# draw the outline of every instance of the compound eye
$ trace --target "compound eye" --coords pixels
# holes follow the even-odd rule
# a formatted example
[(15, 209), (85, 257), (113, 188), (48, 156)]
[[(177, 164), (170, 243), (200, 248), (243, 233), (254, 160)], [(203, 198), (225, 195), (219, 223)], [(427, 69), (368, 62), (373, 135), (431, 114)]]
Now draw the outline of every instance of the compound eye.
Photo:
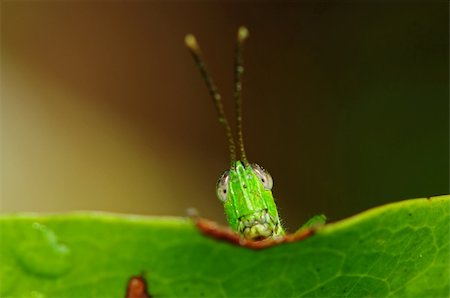
[(270, 190), (272, 189), (273, 185), (273, 180), (271, 176), (267, 170), (266, 170), (261, 166), (257, 164), (251, 164), (251, 166), (254, 172), (258, 178), (259, 178), (263, 185), (265, 189)]
[(228, 199), (228, 186), (229, 176), (229, 172), (227, 169), (221, 176), (217, 182), (216, 187), (216, 193), (219, 200), (223, 203), (225, 203)]

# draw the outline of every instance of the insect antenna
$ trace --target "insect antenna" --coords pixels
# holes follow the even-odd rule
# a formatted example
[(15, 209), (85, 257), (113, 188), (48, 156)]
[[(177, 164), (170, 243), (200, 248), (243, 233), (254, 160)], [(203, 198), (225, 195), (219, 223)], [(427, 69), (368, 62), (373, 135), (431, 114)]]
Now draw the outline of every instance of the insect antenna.
[(242, 120), (242, 76), (244, 72), (242, 53), (244, 41), (248, 38), (249, 34), (248, 29), (242, 25), (238, 30), (237, 36), (237, 40), (235, 53), (234, 88), (235, 106), (236, 110), (237, 132), (237, 139), (241, 157), (242, 160), (246, 166), (249, 165), (248, 161), (246, 157), (243, 139)]
[(228, 121), (225, 115), (221, 98), (221, 95), (218, 93), (217, 88), (207, 70), (206, 71), (206, 66), (203, 60), (200, 48), (198, 44), (194, 35), (188, 34), (185, 38), (185, 43), (192, 55), (196, 64), (200, 71), (203, 79), (209, 91), (212, 98), (218, 114), (219, 118), (219, 123), (224, 127), (227, 139), (228, 139), (230, 156), (231, 166), (234, 167), (236, 159), (236, 149), (231, 129)]

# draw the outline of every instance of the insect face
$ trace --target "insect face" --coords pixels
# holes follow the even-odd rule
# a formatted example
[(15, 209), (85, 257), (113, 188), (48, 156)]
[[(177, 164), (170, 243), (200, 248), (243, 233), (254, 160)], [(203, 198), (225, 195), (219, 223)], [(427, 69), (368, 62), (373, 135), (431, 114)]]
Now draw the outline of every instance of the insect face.
[[(223, 202), (226, 214), (231, 227), (246, 238), (256, 240), (278, 236), (283, 233), (271, 190), (273, 183), (271, 176), (261, 167), (255, 164), (244, 165), (241, 161), (237, 161), (234, 166), (219, 179), (218, 186), (218, 196)], [(223, 201), (224, 191), (226, 189), (227, 199)]]

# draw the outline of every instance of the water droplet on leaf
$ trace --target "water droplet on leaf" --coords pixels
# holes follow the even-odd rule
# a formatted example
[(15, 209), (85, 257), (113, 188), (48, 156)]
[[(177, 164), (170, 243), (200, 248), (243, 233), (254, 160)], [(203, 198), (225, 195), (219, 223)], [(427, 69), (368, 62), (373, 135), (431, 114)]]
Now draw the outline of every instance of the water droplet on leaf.
[(16, 251), (18, 260), (25, 270), (35, 274), (54, 277), (64, 274), (70, 268), (71, 262), (70, 258), (71, 252), (68, 246), (59, 242), (58, 238), (54, 232), (46, 226), (39, 223), (35, 222), (23, 237), (23, 241), (18, 246)]

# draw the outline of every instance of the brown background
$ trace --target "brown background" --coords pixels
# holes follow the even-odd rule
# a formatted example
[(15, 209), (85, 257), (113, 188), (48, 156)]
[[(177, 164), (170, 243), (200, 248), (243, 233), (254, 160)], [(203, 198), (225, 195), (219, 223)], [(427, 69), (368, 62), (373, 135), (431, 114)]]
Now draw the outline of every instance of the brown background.
[(290, 2), (208, 2), (16, 1), (5, 1), (1, 3), (2, 189), (1, 212), (29, 211), (54, 212), (73, 210), (96, 210), (157, 215), (183, 215), (187, 207), (196, 207), (202, 215), (224, 222), (222, 207), (215, 196), (215, 181), (228, 164), (226, 142), (210, 99), (183, 41), (185, 33), (195, 33), (204, 51), (206, 60), (224, 98), (228, 116), (232, 117), (232, 75), (233, 47), (237, 26), (247, 25), (251, 35), (245, 50), (246, 75), (244, 81), (244, 130), (249, 159), (266, 167), (275, 179), (274, 193), (286, 225), (293, 229), (313, 214), (324, 213), (335, 220), (390, 201), (448, 193), (448, 4), (444, 2), (373, 1), (362, 4), (350, 1)]

